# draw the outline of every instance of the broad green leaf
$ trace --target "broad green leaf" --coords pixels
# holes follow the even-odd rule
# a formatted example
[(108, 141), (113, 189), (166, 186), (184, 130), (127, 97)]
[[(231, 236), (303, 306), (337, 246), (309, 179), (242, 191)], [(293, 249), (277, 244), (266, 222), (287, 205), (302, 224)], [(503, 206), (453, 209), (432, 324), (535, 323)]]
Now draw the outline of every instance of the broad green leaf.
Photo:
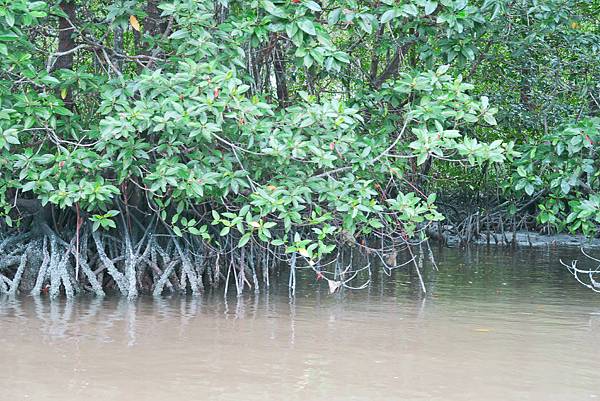
[(316, 32), (315, 27), (312, 21), (308, 19), (303, 19), (297, 22), (299, 28), (303, 31), (310, 35), (316, 35)]

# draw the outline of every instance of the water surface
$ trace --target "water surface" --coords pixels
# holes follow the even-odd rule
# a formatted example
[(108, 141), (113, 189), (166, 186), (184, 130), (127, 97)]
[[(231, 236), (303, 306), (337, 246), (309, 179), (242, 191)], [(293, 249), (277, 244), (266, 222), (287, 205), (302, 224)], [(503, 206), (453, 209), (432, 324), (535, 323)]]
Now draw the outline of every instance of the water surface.
[(310, 275), (300, 276), (296, 296), (290, 299), (283, 274), (268, 291), (236, 297), (215, 293), (200, 297), (142, 298), (133, 303), (116, 297), (78, 299), (72, 302), (26, 297), (0, 300), (0, 347), (2, 366), (0, 377), (0, 400), (162, 400), (223, 400), (242, 401), (265, 400), (481, 400), (600, 400), (600, 297), (577, 284), (559, 264), (558, 257), (578, 256), (576, 251), (538, 250), (511, 252), (500, 249), (438, 250), (439, 272), (426, 265), (427, 296), (421, 296), (414, 274), (399, 270), (390, 277), (375, 274), (367, 289), (329, 295), (327, 286)]

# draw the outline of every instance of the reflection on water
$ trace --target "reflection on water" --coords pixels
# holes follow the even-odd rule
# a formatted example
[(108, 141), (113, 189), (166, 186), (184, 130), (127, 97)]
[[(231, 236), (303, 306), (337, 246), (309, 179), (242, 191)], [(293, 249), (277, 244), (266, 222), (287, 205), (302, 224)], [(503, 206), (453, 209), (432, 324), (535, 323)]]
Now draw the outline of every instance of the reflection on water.
[(298, 277), (296, 297), (288, 297), (287, 277), (274, 278), (271, 289), (238, 297), (217, 292), (200, 297), (141, 298), (133, 303), (118, 297), (80, 298), (72, 302), (25, 297), (0, 300), (0, 347), (4, 369), (0, 377), (0, 400), (237, 400), (577, 400), (600, 399), (600, 356), (596, 350), (600, 333), (600, 297), (579, 286), (558, 263), (558, 257), (568, 258), (571, 252), (548, 250), (509, 252), (499, 249), (476, 249), (461, 251), (444, 249), (437, 252), (438, 271), (426, 267), (427, 296), (420, 295), (417, 278), (409, 271), (396, 271), (392, 277), (374, 275), (367, 289), (329, 295), (327, 286), (310, 275)]

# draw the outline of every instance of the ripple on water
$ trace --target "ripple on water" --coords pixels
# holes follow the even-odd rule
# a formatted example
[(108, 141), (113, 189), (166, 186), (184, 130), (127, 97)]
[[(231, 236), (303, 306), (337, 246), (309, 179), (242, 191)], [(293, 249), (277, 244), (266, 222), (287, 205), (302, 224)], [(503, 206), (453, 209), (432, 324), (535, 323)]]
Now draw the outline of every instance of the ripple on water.
[(444, 249), (436, 253), (439, 272), (426, 265), (423, 273), (429, 292), (424, 296), (419, 292), (418, 279), (410, 269), (394, 271), (390, 277), (375, 272), (367, 289), (329, 295), (327, 286), (308, 275), (299, 278), (298, 293), (290, 299), (283, 274), (269, 291), (224, 297), (219, 291), (198, 298), (178, 296), (160, 298), (144, 297), (132, 302), (116, 297), (82, 297), (72, 301), (25, 297), (0, 300), (0, 343), (3, 359), (11, 364), (0, 376), (0, 386), (6, 399), (73, 400), (179, 400), (197, 397), (213, 400), (362, 400), (387, 399), (434, 400), (593, 400), (599, 380), (600, 360), (593, 349), (600, 337), (600, 298), (578, 285), (558, 263), (558, 258), (577, 257), (572, 250), (530, 250), (511, 252), (498, 248), (474, 248), (463, 251)]

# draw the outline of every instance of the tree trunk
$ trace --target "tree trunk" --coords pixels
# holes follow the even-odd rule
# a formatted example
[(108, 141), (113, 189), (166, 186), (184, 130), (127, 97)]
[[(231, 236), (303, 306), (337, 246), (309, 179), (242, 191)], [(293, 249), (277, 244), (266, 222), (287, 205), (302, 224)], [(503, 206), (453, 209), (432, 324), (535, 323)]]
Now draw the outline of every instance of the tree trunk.
[[(144, 36), (149, 36), (153, 38), (150, 42), (142, 40), (141, 46), (142, 50), (141, 54), (155, 57), (159, 55), (160, 51), (155, 42), (158, 37), (162, 35), (163, 39), (167, 37), (170, 29), (170, 23), (168, 24), (161, 16), (161, 11), (158, 7), (162, 0), (148, 0), (145, 7), (146, 16), (144, 20), (143, 27)], [(152, 69), (154, 65), (154, 60), (152, 59), (146, 62), (146, 68)]]
[(161, 18), (161, 11), (158, 7), (160, 0), (148, 0), (145, 11), (146, 13), (146, 17), (144, 20), (144, 32), (151, 36), (155, 36), (162, 33), (164, 30), (163, 22)]
[[(71, 1), (63, 1), (60, 6), (62, 10), (67, 16), (69, 18), (60, 17), (59, 20), (58, 47), (58, 52), (61, 53), (67, 52), (71, 50), (75, 47), (75, 42), (73, 35), (75, 31), (74, 27), (75, 15), (75, 3)], [(74, 53), (70, 53), (58, 57), (54, 65), (54, 69), (73, 69)]]
[[(58, 53), (65, 53), (70, 51), (75, 48), (75, 43), (74, 36), (75, 30), (74, 26), (75, 16), (75, 3), (72, 1), (63, 1), (60, 5), (61, 10), (67, 15), (67, 18), (63, 17), (59, 17), (58, 48)], [(53, 70), (66, 69), (72, 69), (74, 61), (74, 52), (70, 52), (70, 53), (59, 56), (56, 61), (53, 67)], [(73, 106), (73, 101), (71, 92), (67, 91), (64, 97), (64, 104), (68, 109), (72, 110)]]
[(278, 40), (276, 40), (274, 45), (273, 58), (273, 63), (276, 81), (277, 91), (277, 95), (280, 107), (285, 108), (287, 104), (289, 96), (286, 79), (284, 52), (280, 45)]
[(114, 37), (113, 40), (113, 48), (116, 54), (115, 54), (113, 59), (113, 63), (120, 72), (123, 68), (123, 61), (120, 55), (124, 53), (124, 30), (120, 27), (116, 27), (113, 32)]

